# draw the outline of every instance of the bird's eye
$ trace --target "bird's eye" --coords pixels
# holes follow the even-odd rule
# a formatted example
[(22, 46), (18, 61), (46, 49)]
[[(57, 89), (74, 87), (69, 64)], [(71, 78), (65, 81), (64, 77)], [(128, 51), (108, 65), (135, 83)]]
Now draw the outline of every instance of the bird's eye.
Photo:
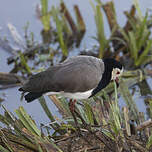
[(120, 72), (118, 70), (116, 74), (120, 74)]

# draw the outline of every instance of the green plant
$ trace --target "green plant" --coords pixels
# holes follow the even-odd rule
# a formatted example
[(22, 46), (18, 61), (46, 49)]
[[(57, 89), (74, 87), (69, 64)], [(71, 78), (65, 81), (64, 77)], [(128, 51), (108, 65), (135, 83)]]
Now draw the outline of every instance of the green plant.
[(94, 13), (95, 20), (97, 32), (96, 31), (96, 36), (97, 34), (96, 38), (99, 43), (100, 47), (99, 48), (99, 58), (102, 58), (103, 57), (106, 50), (108, 46), (109, 41), (107, 40), (105, 35), (104, 32), (104, 26), (103, 15), (101, 11), (101, 2), (100, 4), (98, 0), (97, 3), (96, 7), (92, 2), (90, 2), (92, 6)]
[(132, 30), (127, 33), (122, 29), (120, 29), (120, 31), (123, 36), (125, 43), (126, 41), (126, 46), (128, 47), (128, 51), (130, 52), (131, 57), (134, 61), (135, 66), (137, 66), (137, 67), (143, 64), (150, 56), (147, 55), (152, 51), (152, 40), (150, 36), (151, 33), (149, 29), (147, 28), (148, 14), (146, 13), (145, 17), (140, 20), (138, 18), (138, 24), (136, 24), (137, 21), (132, 18), (129, 19)]
[(63, 29), (63, 25), (62, 20), (59, 18), (58, 13), (59, 15), (59, 10), (54, 7), (52, 7), (52, 12), (51, 10), (53, 17), (53, 18), (56, 24), (57, 32), (58, 39), (60, 46), (62, 50), (63, 55), (66, 56), (68, 55), (68, 52), (66, 44), (64, 40)]
[(51, 26), (50, 25), (50, 17), (51, 17), (49, 12), (48, 11), (48, 0), (41, 0), (41, 7), (42, 5), (41, 14), (42, 14), (41, 19), (42, 23), (44, 27), (45, 32), (46, 31), (49, 31)]
[(0, 138), (4, 144), (5, 146), (0, 145), (0, 150), (6, 151), (7, 152), (8, 150), (13, 152), (18, 150), (19, 146), (22, 146), (22, 149), (25, 151), (32, 150), (41, 152), (44, 151), (49, 152), (47, 151), (57, 150), (60, 152), (62, 152), (54, 143), (52, 139), (50, 139), (45, 135), (42, 134), (42, 133), (37, 127), (34, 121), (26, 112), (23, 107), (19, 107), (19, 109), (15, 110), (16, 114), (17, 114), (18, 118), (16, 117), (11, 113), (3, 106), (5, 112), (5, 116), (1, 115), (0, 116), (0, 121), (4, 123), (8, 128), (9, 129), (0, 129)]

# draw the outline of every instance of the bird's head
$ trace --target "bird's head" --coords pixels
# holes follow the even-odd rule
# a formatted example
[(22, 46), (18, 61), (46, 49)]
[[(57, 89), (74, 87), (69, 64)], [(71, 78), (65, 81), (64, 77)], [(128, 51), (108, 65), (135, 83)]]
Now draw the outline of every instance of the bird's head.
[(112, 71), (111, 80), (114, 80), (116, 83), (118, 88), (119, 84), (119, 78), (122, 74), (123, 72), (123, 68), (122, 64), (118, 61), (114, 60), (113, 63), (113, 67)]
[(114, 80), (116, 83), (118, 88), (119, 84), (118, 81), (119, 83), (119, 78), (122, 74), (123, 72), (123, 68), (122, 64), (118, 61), (114, 60), (116, 59), (109, 58), (108, 59), (104, 59), (104, 61), (106, 64), (106, 66), (109, 72), (110, 70), (111, 74), (111, 80)]
[(112, 73), (111, 80), (114, 80), (116, 83), (118, 88), (119, 84), (119, 78), (122, 74), (123, 72), (123, 68), (119, 69), (120, 68), (113, 68)]

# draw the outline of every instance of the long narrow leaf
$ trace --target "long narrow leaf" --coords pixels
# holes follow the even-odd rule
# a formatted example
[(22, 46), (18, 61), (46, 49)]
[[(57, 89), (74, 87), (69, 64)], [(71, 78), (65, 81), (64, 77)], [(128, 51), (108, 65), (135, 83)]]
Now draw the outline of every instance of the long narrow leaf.
[(141, 23), (141, 26), (140, 24), (139, 29), (137, 28), (138, 29), (137, 32), (137, 47), (139, 51), (141, 48), (144, 44), (142, 44), (142, 40), (145, 39), (145, 34), (147, 31), (147, 19), (148, 15), (146, 13), (146, 15)]
[(127, 105), (130, 110), (134, 120), (139, 124), (138, 113), (139, 113), (135, 103), (132, 97), (132, 96), (129, 91), (128, 87), (123, 80), (121, 80), (120, 87), (120, 92), (124, 99)]
[(149, 54), (148, 53), (152, 46), (152, 39), (147, 42), (147, 46), (143, 52), (140, 56), (138, 60), (137, 60), (135, 64), (137, 65), (135, 66), (138, 66), (143, 63), (141, 62), (144, 62), (144, 59), (148, 57), (145, 56)]
[(134, 58), (135, 62), (137, 58), (138, 50), (136, 42), (136, 37), (133, 32), (129, 32), (130, 44), (130, 48), (131, 56)]
[(85, 113), (87, 117), (89, 123), (92, 124), (94, 123), (93, 118), (93, 114), (91, 108), (91, 107), (86, 101), (84, 105), (85, 107)]
[(8, 152), (10, 151), (4, 148), (4, 147), (0, 145), (0, 151), (3, 152)]
[(50, 29), (50, 14), (48, 12), (48, 0), (41, 0), (42, 11), (41, 9), (42, 17), (41, 18), (43, 26), (44, 26), (44, 30), (47, 31), (51, 30)]
[(18, 116), (27, 129), (28, 129), (39, 136), (41, 136), (41, 132), (40, 131), (37, 127), (33, 121), (26, 112), (23, 107), (18, 107), (20, 108), (15, 111)]
[(62, 50), (63, 55), (66, 56), (67, 56), (68, 53), (66, 44), (64, 40), (63, 34), (63, 30), (62, 23), (58, 16), (59, 12), (58, 14), (59, 11), (56, 9), (54, 8), (56, 7), (52, 7), (52, 12), (54, 20), (56, 24), (58, 38), (60, 46)]

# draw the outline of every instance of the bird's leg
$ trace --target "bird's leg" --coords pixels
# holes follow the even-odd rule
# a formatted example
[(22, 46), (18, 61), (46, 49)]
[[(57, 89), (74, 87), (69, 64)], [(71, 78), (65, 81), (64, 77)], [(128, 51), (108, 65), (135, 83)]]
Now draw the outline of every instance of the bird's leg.
[(69, 102), (70, 110), (73, 114), (74, 112), (76, 100), (72, 101), (72, 99), (70, 99), (70, 104)]
[(80, 131), (80, 127), (78, 126), (78, 122), (75, 115), (75, 106), (76, 100), (72, 101), (72, 99), (70, 99), (69, 106), (70, 111), (72, 115), (76, 126), (78, 130), (79, 134), (81, 134)]
[(76, 126), (78, 126), (78, 123), (74, 112), (75, 104), (76, 101), (74, 100), (73, 102), (72, 99), (70, 99), (69, 106), (70, 111), (74, 119)]
[(72, 118), (76, 119), (75, 123), (77, 121), (76, 116), (80, 118), (80, 119), (86, 128), (88, 126), (84, 119), (82, 118), (80, 114), (76, 111), (75, 106), (76, 100), (72, 101), (72, 99), (70, 99), (70, 110), (73, 116), (74, 113), (74, 117)]

